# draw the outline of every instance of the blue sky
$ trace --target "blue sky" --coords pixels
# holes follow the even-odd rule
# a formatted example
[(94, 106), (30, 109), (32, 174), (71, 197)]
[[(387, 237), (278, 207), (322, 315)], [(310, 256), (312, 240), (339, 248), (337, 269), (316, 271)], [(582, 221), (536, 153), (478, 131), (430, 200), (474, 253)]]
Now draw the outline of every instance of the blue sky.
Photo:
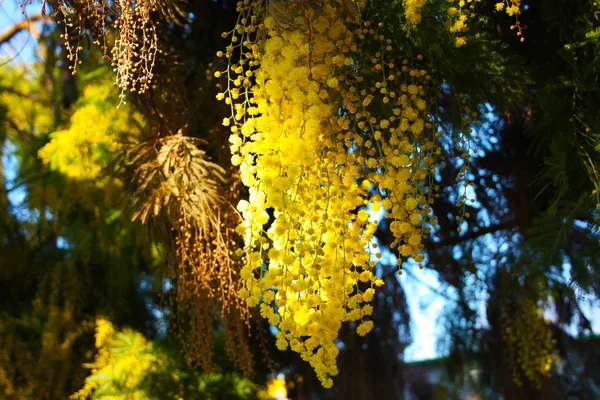
[[(8, 59), (11, 62), (29, 62), (33, 60), (36, 53), (37, 45), (36, 37), (40, 23), (32, 24), (31, 33), (27, 31), (23, 31), (18, 34), (8, 43), (0, 46), (0, 64), (4, 64)], [(27, 14), (30, 15), (38, 14), (40, 10), (38, 1), (33, 4), (26, 7), (26, 15), (22, 14), (16, 0), (0, 0), (0, 32), (4, 32), (7, 29), (25, 18)]]

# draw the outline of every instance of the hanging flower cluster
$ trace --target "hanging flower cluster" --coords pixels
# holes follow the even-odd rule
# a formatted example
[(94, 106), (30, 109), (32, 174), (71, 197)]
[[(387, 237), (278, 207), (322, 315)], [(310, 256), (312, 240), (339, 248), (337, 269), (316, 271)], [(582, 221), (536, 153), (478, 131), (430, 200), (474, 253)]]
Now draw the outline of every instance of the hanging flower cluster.
[(517, 30), (517, 36), (519, 36), (521, 42), (524, 42), (523, 30), (527, 28), (520, 23), (519, 17), (521, 14), (521, 0), (503, 0), (495, 4), (496, 11), (504, 11), (507, 15), (515, 18), (515, 24), (510, 27), (511, 30)]
[(109, 57), (107, 39), (113, 37), (109, 34), (114, 28), (114, 37), (110, 52), (113, 69), (116, 75), (115, 84), (121, 91), (120, 96), (122, 102), (126, 101), (126, 92), (143, 93), (149, 89), (153, 78), (153, 71), (158, 55), (163, 52), (159, 47), (159, 40), (157, 28), (160, 22), (177, 22), (183, 14), (179, 8), (179, 0), (168, 1), (146, 0), (122, 0), (118, 1), (100, 0), (83, 0), (74, 2), (65, 0), (48, 0), (42, 2), (41, 12), (44, 16), (46, 12), (46, 4), (51, 5), (52, 15), (61, 15), (56, 21), (62, 25), (65, 32), (61, 34), (67, 54), (67, 59), (73, 63), (68, 67), (75, 75), (78, 65), (82, 62), (79, 58), (79, 51), (83, 49), (86, 41), (91, 37), (93, 43), (101, 46), (107, 58)]
[(523, 383), (523, 377), (535, 384), (537, 388), (541, 388), (543, 380), (551, 376), (552, 367), (560, 365), (560, 359), (555, 348), (556, 342), (549, 327), (549, 321), (545, 319), (543, 313), (544, 309), (529, 298), (522, 298), (514, 305), (512, 310), (508, 307), (503, 308), (501, 318), (503, 337), (507, 350), (506, 355), (509, 361), (514, 381), (520, 387)]
[(367, 209), (384, 210), (392, 222), (390, 227), (395, 239), (392, 245), (403, 257), (421, 261), (422, 238), (428, 233), (429, 195), (427, 180), (436, 165), (435, 129), (429, 120), (431, 77), (420, 65), (422, 58), (398, 60), (389, 41), (368, 21), (360, 22), (357, 4), (340, 0), (330, 0), (314, 6), (307, 2), (270, 2), (265, 10), (257, 1), (238, 2), (239, 24), (229, 34), (232, 42), (221, 55), (229, 59), (229, 68), (215, 75), (228, 75), (228, 88), (217, 96), (231, 106), (232, 115), (222, 123), (231, 127), (232, 163), (240, 168), (242, 181), (249, 189), (249, 199), (237, 204), (244, 220), (238, 228), (246, 246), (238, 252), (246, 260), (241, 275), (246, 285), (238, 294), (252, 306), (260, 305), (260, 314), (278, 328), (277, 345), (281, 350), (290, 348), (311, 364), (324, 387), (330, 387), (337, 372), (336, 359), (339, 352), (335, 342), (343, 321), (353, 321), (359, 335), (365, 335), (373, 328), (371, 303), (376, 287), (384, 283), (374, 273), (375, 259), (381, 256), (372, 240), (377, 225)]
[(464, 35), (468, 30), (467, 19), (473, 16), (474, 4), (474, 0), (448, 0), (450, 6), (448, 9), (448, 20), (446, 25), (450, 32), (455, 35), (455, 46), (460, 47), (466, 44), (466, 39)]
[[(468, 32), (467, 19), (473, 15), (474, 5), (474, 0), (447, 0), (445, 6), (446, 19), (445, 24), (446, 28), (455, 36), (455, 46), (460, 47), (467, 43), (463, 33)], [(422, 11), (425, 6), (425, 0), (403, 0), (404, 15), (406, 22), (403, 28), (410, 34), (411, 30), (417, 28), (422, 19)]]

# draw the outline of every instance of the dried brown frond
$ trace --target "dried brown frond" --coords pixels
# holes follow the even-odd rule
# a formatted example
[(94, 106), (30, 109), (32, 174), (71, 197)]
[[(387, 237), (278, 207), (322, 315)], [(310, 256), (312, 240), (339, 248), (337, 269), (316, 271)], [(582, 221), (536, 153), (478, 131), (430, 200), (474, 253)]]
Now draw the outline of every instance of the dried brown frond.
[(219, 226), (218, 210), (225, 199), (219, 194), (219, 187), (224, 181), (223, 175), (225, 171), (218, 165), (207, 160), (205, 152), (198, 148), (199, 140), (179, 134), (160, 139), (153, 147), (145, 143), (129, 149), (130, 159), (129, 163), (136, 165), (134, 180), (139, 184), (134, 196), (138, 209), (134, 215), (134, 219), (140, 218), (144, 224), (150, 216), (158, 216), (163, 209), (171, 223), (177, 223), (183, 215), (204, 231), (209, 231), (211, 226)]
[(248, 332), (247, 327), (249, 314), (246, 306), (237, 295), (237, 291), (240, 287), (239, 271), (240, 267), (239, 261), (233, 258), (232, 250), (236, 245), (233, 226), (225, 215), (219, 230), (212, 230), (207, 234), (201, 234), (201, 230), (193, 227), (185, 218), (176, 233), (176, 262), (175, 300), (178, 326), (177, 330), (189, 363), (202, 367), (206, 372), (213, 370), (212, 353), (213, 346), (212, 341), (214, 327), (219, 326), (223, 329), (227, 354), (236, 364), (248, 374), (252, 368), (252, 358), (247, 343)]
[(129, 162), (135, 169), (134, 178), (137, 189), (133, 195), (137, 210), (134, 216), (145, 222), (152, 218), (154, 222), (162, 221), (169, 226), (169, 270), (164, 272), (172, 279), (174, 288), (171, 300), (176, 331), (184, 348), (187, 361), (208, 371), (214, 370), (213, 353), (213, 332), (216, 325), (223, 329), (228, 355), (240, 368), (249, 373), (252, 368), (252, 357), (247, 343), (249, 314), (246, 305), (236, 294), (241, 286), (239, 272), (241, 267), (239, 258), (233, 252), (238, 246), (235, 228), (240, 223), (240, 216), (231, 204), (237, 196), (236, 184), (225, 180), (225, 170), (208, 160), (205, 152), (197, 147), (202, 141), (179, 134), (156, 140), (155, 144), (143, 143), (131, 148)]

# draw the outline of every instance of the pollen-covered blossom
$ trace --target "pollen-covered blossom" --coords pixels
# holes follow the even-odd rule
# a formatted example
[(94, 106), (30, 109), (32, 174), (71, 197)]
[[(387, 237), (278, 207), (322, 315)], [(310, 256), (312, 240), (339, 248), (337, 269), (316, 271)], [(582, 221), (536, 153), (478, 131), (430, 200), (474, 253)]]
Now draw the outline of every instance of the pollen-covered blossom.
[(422, 16), (421, 11), (425, 4), (425, 0), (404, 0), (404, 5), (406, 21), (409, 26), (414, 26), (418, 25), (421, 21)]

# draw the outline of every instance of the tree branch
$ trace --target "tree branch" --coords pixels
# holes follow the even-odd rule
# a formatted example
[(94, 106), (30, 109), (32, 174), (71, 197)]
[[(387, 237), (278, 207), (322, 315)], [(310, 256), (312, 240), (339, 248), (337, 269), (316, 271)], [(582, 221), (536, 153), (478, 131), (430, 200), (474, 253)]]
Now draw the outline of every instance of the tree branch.
[(0, 46), (8, 42), (15, 36), (19, 33), (24, 30), (29, 30), (31, 24), (38, 21), (48, 19), (41, 14), (37, 14), (30, 17), (28, 17), (16, 23), (12, 26), (0, 34)]
[(23, 93), (10, 87), (6, 86), (0, 85), (0, 93), (4, 91), (15, 95), (38, 103), (45, 104), (44, 102), (43, 102), (35, 96), (29, 94)]
[(433, 250), (462, 243), (471, 240), (476, 239), (489, 233), (493, 233), (499, 231), (507, 230), (515, 228), (518, 225), (516, 220), (509, 220), (503, 222), (485, 227), (481, 227), (476, 231), (472, 230), (467, 232), (464, 236), (455, 236), (444, 241), (438, 242), (431, 242), (425, 244), (425, 250)]
[(26, 133), (21, 130), (18, 126), (12, 119), (8, 118), (4, 121), (3, 125), (4, 125), (13, 129), (26, 141), (24, 142), (30, 143), (30, 139)]

